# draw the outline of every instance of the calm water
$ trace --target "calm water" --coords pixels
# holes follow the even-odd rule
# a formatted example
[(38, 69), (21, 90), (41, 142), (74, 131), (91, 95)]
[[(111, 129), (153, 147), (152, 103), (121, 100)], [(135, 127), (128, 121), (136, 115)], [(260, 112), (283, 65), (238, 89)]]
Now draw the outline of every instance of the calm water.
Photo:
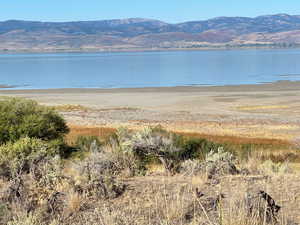
[(99, 88), (134, 87), (169, 86), (196, 85), (252, 84), (282, 80), (300, 80), (300, 49), (287, 50), (247, 50), (193, 51), (163, 52), (119, 53), (71, 53), (49, 54), (0, 54), (0, 84), (15, 85), (22, 89), (51, 88)]

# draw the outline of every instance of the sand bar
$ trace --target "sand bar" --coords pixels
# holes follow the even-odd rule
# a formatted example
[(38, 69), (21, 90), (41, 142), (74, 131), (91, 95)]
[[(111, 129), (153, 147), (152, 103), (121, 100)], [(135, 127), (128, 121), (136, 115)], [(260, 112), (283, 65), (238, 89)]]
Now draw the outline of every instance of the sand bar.
[(3, 89), (10, 88), (14, 88), (17, 86), (6, 85), (0, 84), (0, 90)]

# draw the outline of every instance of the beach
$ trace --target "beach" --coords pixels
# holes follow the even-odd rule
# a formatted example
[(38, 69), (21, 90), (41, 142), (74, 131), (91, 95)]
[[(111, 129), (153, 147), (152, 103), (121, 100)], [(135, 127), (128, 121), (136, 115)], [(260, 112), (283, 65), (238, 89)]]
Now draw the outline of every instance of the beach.
[(123, 126), (135, 129), (139, 129), (143, 127), (160, 125), (166, 129), (174, 131), (207, 135), (230, 136), (248, 138), (262, 138), (284, 140), (295, 142), (300, 138), (300, 82), (280, 81), (280, 82), (252, 85), (218, 86), (200, 86), (172, 87), (144, 88), (100, 89), (55, 89), (33, 90), (18, 90), (0, 89), (0, 96), (22, 97), (37, 100), (39, 103), (56, 107), (71, 126), (100, 127), (117, 128)]

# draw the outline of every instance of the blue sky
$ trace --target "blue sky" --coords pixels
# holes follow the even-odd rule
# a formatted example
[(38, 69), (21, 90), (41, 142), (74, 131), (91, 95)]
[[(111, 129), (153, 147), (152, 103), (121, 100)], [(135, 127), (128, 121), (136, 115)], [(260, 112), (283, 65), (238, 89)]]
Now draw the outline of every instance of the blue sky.
[(90, 20), (95, 20), (138, 17), (158, 19), (172, 23), (196, 20), (201, 20), (221, 16), (248, 16), (253, 17), (259, 15), (282, 13), (295, 14), (300, 14), (300, 0), (0, 0), (0, 21), (11, 19), (36, 20), (45, 21), (67, 21)]

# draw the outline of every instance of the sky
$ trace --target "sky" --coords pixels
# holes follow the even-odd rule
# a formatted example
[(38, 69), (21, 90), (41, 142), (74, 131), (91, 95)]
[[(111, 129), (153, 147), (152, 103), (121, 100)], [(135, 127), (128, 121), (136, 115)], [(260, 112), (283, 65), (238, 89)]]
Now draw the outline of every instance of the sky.
[(220, 16), (242, 16), (253, 17), (261, 15), (265, 15), (281, 13), (296, 15), (300, 14), (300, 0), (0, 0), (0, 21), (13, 19), (43, 21), (76, 21), (97, 20), (112, 19), (135, 18), (144, 18), (157, 19), (171, 23), (177, 23), (186, 21), (203, 20)]

